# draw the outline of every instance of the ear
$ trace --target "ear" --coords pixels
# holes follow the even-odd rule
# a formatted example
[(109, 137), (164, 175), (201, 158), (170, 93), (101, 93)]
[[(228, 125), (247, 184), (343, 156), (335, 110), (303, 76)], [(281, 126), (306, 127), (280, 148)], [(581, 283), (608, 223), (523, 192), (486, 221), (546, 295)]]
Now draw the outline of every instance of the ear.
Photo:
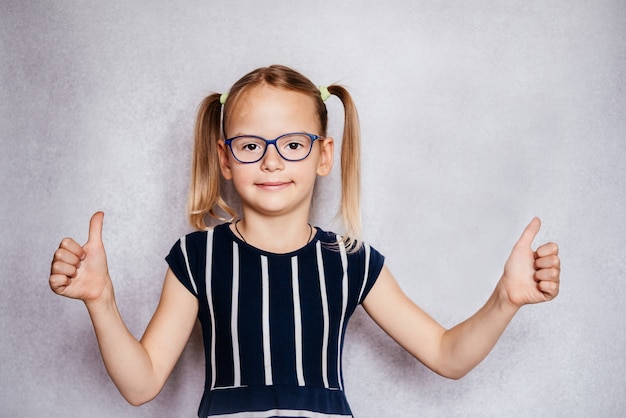
[(320, 139), (320, 154), (317, 172), (318, 176), (327, 176), (331, 171), (333, 165), (334, 157), (334, 139), (330, 137)]
[(229, 159), (229, 152), (228, 147), (223, 140), (219, 140), (217, 146), (218, 144), (218, 155), (221, 172), (223, 177), (227, 180), (231, 180), (232, 178), (231, 163)]

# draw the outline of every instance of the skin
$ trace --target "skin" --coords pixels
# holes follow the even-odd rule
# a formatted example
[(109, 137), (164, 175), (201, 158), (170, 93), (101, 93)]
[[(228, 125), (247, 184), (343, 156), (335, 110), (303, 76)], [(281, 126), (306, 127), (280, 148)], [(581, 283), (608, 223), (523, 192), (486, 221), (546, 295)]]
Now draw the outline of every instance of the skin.
[[(53, 256), (49, 286), (57, 294), (84, 301), (91, 318), (106, 369), (121, 393), (131, 404), (138, 405), (153, 399), (163, 387), (190, 336), (198, 311), (198, 300), (181, 284), (169, 268), (166, 274), (160, 302), (142, 338), (138, 341), (127, 329), (117, 307), (102, 240), (103, 212), (97, 212), (90, 221), (88, 241), (82, 246), (70, 238), (64, 239)], [(465, 321), (447, 331), (404, 294), (386, 265), (362, 305), (377, 324), (412, 355), (438, 374), (455, 379), (462, 377), (477, 365), (491, 350), (512, 318), (521, 306), (552, 300), (559, 293), (560, 261), (556, 243), (547, 243), (533, 250), (531, 245), (540, 227), (540, 220), (534, 217), (513, 248), (493, 293), (481, 309)], [(238, 163), (223, 142), (219, 142), (219, 159), (223, 177), (232, 181), (242, 200), (243, 216), (239, 229), (247, 242), (268, 251), (282, 253), (293, 251), (303, 246), (310, 239), (309, 212), (316, 177), (328, 175), (333, 165), (334, 142), (331, 137), (316, 142), (308, 158), (299, 162), (285, 162), (271, 145), (262, 161), (252, 164)], [(227, 135), (254, 134), (270, 139), (287, 132), (301, 131), (319, 134), (319, 126), (311, 100), (301, 94), (266, 86), (257, 86), (240, 96), (226, 128)]]

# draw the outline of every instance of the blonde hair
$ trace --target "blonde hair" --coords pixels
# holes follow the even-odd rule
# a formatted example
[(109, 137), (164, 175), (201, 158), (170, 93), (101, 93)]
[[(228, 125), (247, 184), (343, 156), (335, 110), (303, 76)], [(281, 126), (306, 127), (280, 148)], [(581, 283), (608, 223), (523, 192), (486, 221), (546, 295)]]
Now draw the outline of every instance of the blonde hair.
[[(259, 68), (247, 74), (234, 84), (224, 105), (220, 101), (220, 94), (214, 93), (206, 97), (199, 106), (196, 122), (190, 190), (188, 201), (188, 214), (191, 224), (196, 228), (202, 230), (207, 228), (207, 215), (217, 220), (231, 220), (238, 216), (235, 211), (226, 201), (221, 192), (221, 177), (218, 154), (218, 141), (222, 138), (223, 128), (238, 97), (249, 88), (263, 84), (298, 92), (313, 98), (319, 119), (322, 137), (327, 135), (327, 110), (318, 88), (307, 78), (293, 69), (279, 65)], [(344, 109), (344, 125), (341, 149), (341, 174), (342, 194), (340, 211), (345, 230), (344, 242), (348, 247), (357, 248), (361, 246), (360, 184), (360, 130), (357, 110), (348, 91), (340, 85), (331, 85), (327, 87), (329, 93), (338, 97), (342, 102)]]

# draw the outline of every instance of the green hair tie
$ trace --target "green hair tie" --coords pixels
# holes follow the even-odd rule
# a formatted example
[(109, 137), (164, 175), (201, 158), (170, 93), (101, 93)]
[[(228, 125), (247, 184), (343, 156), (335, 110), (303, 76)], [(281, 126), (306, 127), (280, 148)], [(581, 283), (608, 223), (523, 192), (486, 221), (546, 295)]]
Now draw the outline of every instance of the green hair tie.
[(326, 86), (318, 86), (318, 88), (320, 92), (321, 99), (325, 102), (331, 95), (331, 94)]
[(225, 104), (229, 94), (227, 93), (223, 93), (222, 95), (221, 93), (219, 100), (222, 105), (224, 105)]

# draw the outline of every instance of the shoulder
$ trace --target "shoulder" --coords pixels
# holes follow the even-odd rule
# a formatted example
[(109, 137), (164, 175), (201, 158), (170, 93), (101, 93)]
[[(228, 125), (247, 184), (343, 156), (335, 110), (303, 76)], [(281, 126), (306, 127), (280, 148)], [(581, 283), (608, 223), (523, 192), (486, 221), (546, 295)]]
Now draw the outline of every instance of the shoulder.
[(229, 223), (224, 223), (211, 228), (191, 232), (181, 237), (172, 245), (171, 252), (180, 252), (190, 254), (206, 251), (208, 245), (212, 245), (215, 236), (222, 237), (226, 237), (230, 236)]
[(341, 268), (348, 279), (348, 285), (357, 303), (361, 303), (368, 294), (382, 271), (384, 265), (385, 257), (377, 250), (366, 242), (346, 243), (342, 236), (328, 231), (319, 231), (319, 240), (322, 244), (323, 258), (328, 261), (335, 262), (334, 266)]
[(321, 242), (323, 247), (328, 251), (338, 252), (344, 254), (348, 259), (361, 258), (373, 259), (383, 261), (384, 257), (381, 253), (366, 241), (349, 242), (341, 235), (331, 231), (326, 231), (318, 227), (317, 239)]
[(190, 243), (201, 241), (206, 241), (207, 237), (210, 237), (214, 235), (219, 235), (221, 236), (229, 234), (229, 227), (230, 223), (223, 223), (207, 229), (193, 231), (181, 237), (178, 242), (184, 241)]

